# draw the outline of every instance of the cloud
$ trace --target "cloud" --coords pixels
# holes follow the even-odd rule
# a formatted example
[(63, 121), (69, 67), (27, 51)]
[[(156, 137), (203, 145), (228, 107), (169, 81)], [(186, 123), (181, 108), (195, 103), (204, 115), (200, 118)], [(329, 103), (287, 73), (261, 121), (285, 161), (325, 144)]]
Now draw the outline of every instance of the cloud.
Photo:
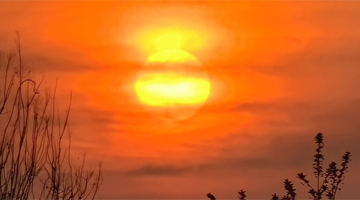
[[(209, 174), (226, 172), (240, 174), (259, 170), (268, 171), (277, 171), (281, 169), (291, 169), (295, 173), (305, 169), (308, 173), (312, 163), (312, 157), (315, 152), (314, 135), (322, 131), (325, 135), (326, 146), (325, 151), (327, 162), (334, 161), (340, 162), (342, 154), (346, 151), (352, 151), (357, 158), (356, 152), (360, 152), (357, 143), (360, 139), (357, 133), (360, 131), (360, 127), (357, 122), (360, 117), (360, 101), (353, 101), (342, 105), (337, 103), (328, 104), (321, 102), (315, 102), (311, 103), (307, 102), (284, 102), (252, 103), (238, 104), (237, 109), (242, 112), (247, 111), (259, 116), (257, 124), (261, 124), (265, 127), (256, 127), (252, 129), (220, 135), (195, 144), (190, 142), (177, 144), (194, 152), (201, 151), (208, 151), (208, 154), (204, 154), (201, 160), (195, 161), (188, 164), (182, 164), (179, 162), (172, 162), (165, 164), (155, 162), (144, 164), (140, 167), (128, 171), (126, 174), (136, 176), (151, 176), (155, 177), (191, 175), (200, 174)], [(275, 114), (283, 113), (287, 118), (277, 120), (277, 124), (273, 119)], [(353, 165), (358, 166), (360, 163), (355, 159)]]
[(134, 176), (178, 176), (183, 174), (191, 170), (191, 167), (178, 167), (170, 165), (159, 165), (147, 164), (137, 169), (127, 172), (127, 175)]
[(294, 51), (278, 57), (275, 63), (270, 63), (266, 65), (255, 65), (248, 68), (252, 69), (255, 72), (261, 73), (267, 75), (290, 78), (298, 78), (306, 76), (318, 76), (318, 78), (322, 78), (326, 77), (333, 72), (347, 73), (357, 71), (358, 67), (357, 67), (360, 60), (359, 36), (351, 36), (327, 37), (325, 36), (312, 39), (305, 47), (300, 50)]
[(28, 67), (30, 67), (36, 71), (41, 73), (52, 72), (80, 73), (83, 73), (94, 69), (95, 67), (90, 63), (86, 63), (85, 59), (81, 59), (81, 55), (77, 52), (69, 52), (69, 50), (64, 50), (52, 48), (44, 48), (40, 50), (38, 48), (36, 51), (38, 52), (28, 52), (30, 53), (25, 52), (24, 58), (26, 62)]
[[(236, 16), (240, 9), (250, 10), (248, 7), (227, 4), (217, 13), (210, 10), (223, 4), (205, 4), (214, 22), (218, 22), (227, 27), (230, 33), (213, 53), (202, 56), (214, 73), (226, 74), (225, 80), (234, 80), (230, 86), (238, 88), (240, 75), (252, 77), (252, 73), (262, 74), (258, 80), (248, 79), (256, 86), (268, 76), (280, 81), (284, 89), (280, 98), (265, 101), (245, 100), (240, 103), (235, 100), (203, 109), (204, 115), (194, 120), (194, 124), (182, 123), (182, 134), (174, 135), (159, 134), (160, 122), (153, 120), (138, 108), (131, 107), (129, 102), (115, 103), (119, 99), (124, 100), (125, 96), (115, 93), (111, 95), (116, 101), (103, 102), (111, 97), (106, 95), (110, 87), (121, 84), (107, 78), (110, 73), (118, 79), (124, 78), (140, 67), (132, 62), (142, 60), (141, 55), (124, 44), (103, 44), (114, 21), (108, 21), (98, 31), (96, 21), (86, 25), (83, 20), (100, 19), (91, 9), (80, 18), (74, 21), (72, 26), (65, 28), (71, 18), (78, 13), (78, 8), (73, 7), (74, 13), (64, 13), (70, 7), (56, 8), (44, 3), (17, 5), (9, 3), (0, 9), (1, 18), (9, 18), (6, 25), (0, 27), (0, 42), (5, 49), (12, 44), (12, 32), (19, 28), (23, 31), (26, 65), (41, 73), (61, 74), (68, 87), (74, 87), (72, 79), (90, 71), (94, 74), (82, 88), (94, 87), (103, 93), (82, 92), (84, 96), (75, 93), (74, 108), (71, 113), (70, 128), (73, 132), (74, 150), (92, 155), (90, 159), (104, 162), (104, 190), (114, 197), (122, 192), (127, 197), (174, 197), (179, 185), (182, 191), (189, 191), (188, 197), (217, 188), (232, 195), (242, 184), (247, 184), (246, 189), (255, 193), (259, 191), (269, 194), (275, 175), (280, 189), (282, 179), (287, 177), (289, 171), (292, 179), (299, 170), (310, 174), (315, 145), (313, 139), (317, 132), (325, 133), (325, 159), (339, 161), (342, 154), (348, 150), (355, 154), (350, 167), (350, 174), (359, 173), (360, 127), (360, 95), (358, 91), (360, 55), (358, 30), (359, 13), (355, 4), (348, 4), (340, 9), (337, 3), (326, 3), (312, 4), (291, 2), (291, 16), (283, 17), (287, 6), (268, 11), (268, 4), (263, 15), (246, 16), (246, 12)], [(242, 123), (238, 113), (248, 113), (253, 123)], [(180, 159), (182, 150), (196, 158), (185, 162)], [(94, 85), (94, 80), (100, 76), (105, 77), (102, 81), (110, 84)], [(347, 181), (354, 185), (360, 185), (355, 176), (349, 176)], [(113, 12), (123, 21), (128, 17), (122, 12)], [(125, 23), (117, 37), (123, 32), (131, 33)], [(245, 68), (246, 62), (253, 63), (250, 74)], [(350, 187), (347, 194), (356, 194), (357, 189)], [(152, 153), (158, 153), (165, 157), (151, 158)], [(86, 104), (91, 100), (99, 100), (94, 106)], [(59, 26), (53, 19), (60, 17)], [(69, 102), (61, 97), (58, 102)], [(84, 25), (84, 29), (78, 29), (78, 24)], [(181, 199), (187, 194), (177, 194)], [(47, 31), (55, 31), (48, 37)], [(157, 142), (165, 145), (156, 147)], [(247, 56), (254, 56), (247, 61)], [(164, 143), (171, 140), (171, 145)], [(179, 150), (179, 154), (171, 154)], [(265, 58), (270, 54), (271, 59)]]
[[(162, 164), (158, 163), (146, 164), (135, 169), (130, 170), (125, 174), (133, 176), (153, 176), (157, 177), (168, 176), (170, 177), (175, 176), (209, 174), (227, 173), (236, 174), (241, 174), (256, 171), (267, 171), (285, 169), (292, 169), (302, 167), (306, 167), (308, 163), (303, 161), (308, 159), (310, 164), (311, 158), (309, 152), (303, 150), (311, 148), (311, 142), (310, 138), (297, 135), (291, 137), (281, 136), (273, 137), (267, 146), (250, 147), (256, 145), (256, 141), (252, 141), (254, 145), (242, 146), (227, 146), (220, 151), (217, 156), (207, 156), (206, 160), (202, 161), (195, 161), (191, 163), (183, 164), (177, 162), (175, 163)], [(236, 136), (232, 135), (230, 139), (236, 140), (240, 135)], [(242, 155), (245, 150), (245, 155)]]

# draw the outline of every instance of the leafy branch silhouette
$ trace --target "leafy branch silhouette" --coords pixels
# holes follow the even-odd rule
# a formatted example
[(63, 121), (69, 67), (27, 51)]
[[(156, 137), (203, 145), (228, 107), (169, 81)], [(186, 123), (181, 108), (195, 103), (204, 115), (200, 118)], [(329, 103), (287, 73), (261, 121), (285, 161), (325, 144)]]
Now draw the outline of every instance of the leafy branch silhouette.
[[(309, 190), (308, 192), (310, 195), (310, 199), (319, 200), (323, 199), (325, 195), (329, 200), (335, 200), (336, 195), (339, 190), (343, 189), (340, 187), (343, 183), (344, 185), (345, 175), (348, 171), (348, 166), (351, 160), (351, 152), (346, 152), (342, 157), (342, 161), (339, 167), (336, 162), (331, 162), (325, 172), (323, 167), (324, 163), (324, 156), (322, 153), (324, 146), (324, 136), (322, 133), (318, 133), (315, 137), (316, 148), (316, 152), (314, 156), (313, 166), (314, 174), (316, 181), (315, 186), (311, 184), (306, 174), (302, 172), (298, 173), (296, 177), (301, 181), (301, 184), (307, 186)], [(296, 190), (293, 184), (289, 179), (285, 179), (283, 183), (286, 194), (281, 197), (275, 193), (272, 195), (271, 200), (295, 200), (297, 195)], [(247, 196), (246, 195), (244, 190), (242, 190), (237, 193), (239, 194), (238, 198), (241, 200), (245, 200)], [(209, 192), (206, 196), (211, 200), (216, 200), (215, 196)]]

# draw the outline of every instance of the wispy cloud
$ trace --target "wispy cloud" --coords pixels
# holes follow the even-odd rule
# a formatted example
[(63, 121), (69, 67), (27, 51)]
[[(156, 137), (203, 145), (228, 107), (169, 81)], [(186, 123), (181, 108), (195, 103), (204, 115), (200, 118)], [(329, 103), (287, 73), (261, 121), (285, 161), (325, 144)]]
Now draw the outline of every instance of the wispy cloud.
[[(186, 6), (191, 10), (191, 21), (205, 23), (206, 36), (214, 36), (203, 51), (199, 50), (193, 52), (203, 63), (214, 81), (213, 93), (219, 93), (187, 121), (167, 124), (155, 118), (137, 100), (131, 84), (146, 57), (127, 40), (143, 23), (148, 27), (151, 17), (163, 13), (174, 14), (167, 9), (172, 3), (158, 5), (154, 2), (108, 2), (104, 4), (97, 2), (8, 2), (0, 2), (0, 19), (6, 19), (0, 28), (1, 51), (13, 47), (13, 32), (19, 30), (22, 35), (26, 65), (36, 73), (46, 78), (48, 88), (53, 90), (55, 78), (59, 78), (58, 102), (60, 108), (66, 108), (71, 90), (73, 91), (73, 105), (70, 117), (70, 129), (73, 134), (75, 153), (87, 152), (89, 161), (93, 163), (102, 160), (104, 170), (104, 185), (100, 192), (105, 198), (205, 198), (205, 194), (211, 191), (222, 197), (236, 197), (236, 191), (242, 187), (251, 193), (251, 198), (269, 198), (275, 189), (282, 189), (282, 178), (292, 178), (302, 170), (311, 175), (312, 156), (314, 151), (313, 136), (319, 132), (325, 133), (325, 159), (339, 161), (341, 154), (348, 150), (354, 153), (354, 159), (350, 166), (350, 173), (357, 174), (360, 164), (359, 159), (360, 105), (358, 88), (360, 68), (359, 27), (360, 18), (358, 2), (197, 2), (183, 3), (176, 16), (188, 17)], [(355, 176), (349, 176), (347, 181), (352, 184), (341, 194), (345, 199), (358, 195), (357, 188), (351, 186), (360, 184)], [(182, 20), (172, 22), (170, 17), (162, 16), (161, 24), (176, 24)]]

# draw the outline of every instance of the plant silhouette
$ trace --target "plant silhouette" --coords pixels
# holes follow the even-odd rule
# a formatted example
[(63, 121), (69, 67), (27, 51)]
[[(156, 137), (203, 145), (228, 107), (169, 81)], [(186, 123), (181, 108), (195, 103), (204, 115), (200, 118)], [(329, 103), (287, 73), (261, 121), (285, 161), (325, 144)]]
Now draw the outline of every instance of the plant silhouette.
[[(339, 167), (336, 162), (331, 162), (325, 172), (323, 168), (324, 160), (324, 156), (322, 153), (324, 146), (324, 137), (322, 133), (318, 133), (315, 137), (315, 142), (317, 146), (315, 156), (314, 154), (313, 168), (316, 181), (315, 185), (311, 184), (309, 180), (306, 175), (302, 172), (298, 173), (296, 177), (301, 181), (301, 184), (307, 186), (309, 190), (310, 198), (316, 200), (320, 200), (326, 197), (331, 200), (335, 200), (337, 191), (341, 190), (340, 184), (344, 184), (345, 175), (348, 171), (348, 165), (351, 160), (351, 152), (346, 152), (342, 157), (342, 161)], [(296, 190), (293, 184), (289, 179), (284, 179), (284, 187), (286, 194), (281, 197), (275, 193), (272, 195), (271, 200), (295, 200), (297, 195)], [(246, 196), (245, 192), (246, 191), (242, 190), (238, 192), (240, 200), (245, 200)], [(207, 196), (210, 200), (215, 200), (215, 197), (210, 193), (208, 193)]]
[(56, 90), (52, 93), (40, 90), (42, 81), (36, 82), (31, 76), (30, 70), (26, 70), (23, 61), (19, 34), (17, 34), (16, 40), (16, 53), (0, 54), (0, 170), (0, 199), (46, 199), (57, 200), (61, 199), (66, 200), (94, 198), (98, 192), (101, 179), (101, 165), (93, 170), (87, 170), (85, 164), (85, 157), (81, 160), (79, 165), (76, 166), (71, 159), (71, 136), (70, 132), (67, 128), (69, 117), (71, 102), (62, 119), (56, 108), (56, 100), (55, 96)]

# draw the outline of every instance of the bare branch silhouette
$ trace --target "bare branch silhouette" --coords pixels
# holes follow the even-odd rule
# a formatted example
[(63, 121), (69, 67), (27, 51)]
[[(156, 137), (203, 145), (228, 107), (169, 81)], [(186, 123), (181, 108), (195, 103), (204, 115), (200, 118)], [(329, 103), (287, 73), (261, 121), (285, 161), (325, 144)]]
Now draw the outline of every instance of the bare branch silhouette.
[(85, 155), (83, 158), (80, 166), (74, 166), (71, 156), (71, 133), (68, 128), (68, 123), (71, 106), (72, 93), (70, 97), (70, 102), (63, 119), (57, 110), (56, 97), (57, 84), (53, 93), (45, 92), (40, 92), (42, 81), (38, 82), (30, 77), (30, 70), (26, 70), (22, 57), (20, 37), (18, 32), (15, 39), (16, 53), (0, 54), (0, 129), (1, 133), (0, 142), (0, 199), (50, 199), (55, 200), (85, 199), (89, 198), (94, 199), (98, 191), (101, 180), (101, 168), (100, 163), (97, 169), (87, 170), (85, 164)]

